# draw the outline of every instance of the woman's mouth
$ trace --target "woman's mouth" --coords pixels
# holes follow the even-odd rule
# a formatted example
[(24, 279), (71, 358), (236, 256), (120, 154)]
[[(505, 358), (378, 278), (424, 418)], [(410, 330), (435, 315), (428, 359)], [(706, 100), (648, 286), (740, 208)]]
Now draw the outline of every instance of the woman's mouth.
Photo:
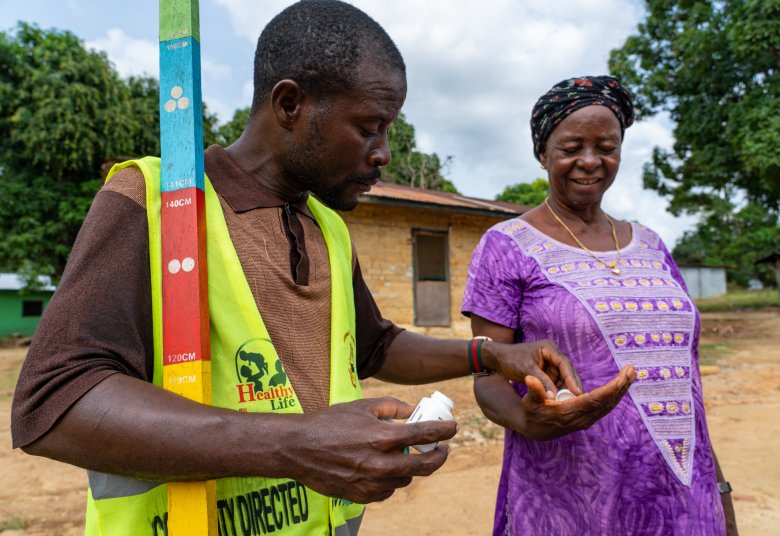
[(597, 178), (587, 179), (578, 178), (580, 179), (571, 178), (573, 179), (569, 179), (576, 184), (581, 185), (587, 186), (588, 185), (592, 185), (598, 182), (600, 179)]

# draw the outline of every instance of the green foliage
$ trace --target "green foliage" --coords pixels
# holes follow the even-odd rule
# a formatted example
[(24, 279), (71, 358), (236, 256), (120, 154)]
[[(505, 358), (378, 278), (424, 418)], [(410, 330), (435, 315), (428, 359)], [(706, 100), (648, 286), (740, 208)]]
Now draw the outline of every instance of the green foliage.
[(542, 204), (549, 193), (549, 184), (547, 180), (542, 178), (538, 178), (530, 183), (519, 183), (512, 185), (506, 187), (500, 194), (496, 196), (496, 200), (513, 203), (521, 205), (536, 206)]
[[(76, 36), (67, 31), (45, 30), (20, 22), (13, 31), (0, 33), (0, 147), (0, 270), (20, 273), (33, 282), (39, 274), (51, 276), (56, 284), (63, 271), (69, 252), (93, 198), (101, 183), (101, 166), (108, 157), (132, 157), (159, 154), (159, 85), (154, 78), (134, 78), (124, 81), (117, 74), (104, 53), (87, 50)], [(204, 141), (215, 141), (216, 118), (204, 109)]]
[(406, 119), (402, 112), (390, 128), (388, 138), (392, 154), (392, 159), (389, 165), (383, 169), (383, 180), (400, 184), (454, 193), (458, 193), (454, 185), (443, 176), (444, 168), (451, 162), (451, 157), (447, 157), (443, 163), (435, 153), (429, 154), (417, 152), (414, 128)]
[(218, 135), (221, 141), (221, 145), (226, 146), (231, 144), (239, 138), (246, 126), (250, 117), (251, 107), (245, 107), (235, 111), (232, 119), (218, 128)]
[[(610, 70), (634, 92), (640, 118), (667, 110), (675, 123), (675, 143), (670, 151), (654, 148), (652, 160), (644, 166), (644, 185), (669, 199), (672, 214), (701, 214), (702, 219), (696, 230), (686, 235), (675, 253), (729, 266), (729, 276), (739, 282), (754, 274), (746, 259), (778, 249), (780, 201), (780, 87), (780, 0), (648, 0), (646, 18), (620, 48), (611, 52)], [(749, 222), (764, 226), (762, 231), (744, 229), (742, 224)]]
[(737, 211), (730, 203), (723, 203), (718, 209), (704, 217), (692, 231), (687, 231), (679, 241), (673, 251), (676, 261), (681, 264), (720, 266), (726, 266), (728, 280), (737, 285), (746, 286), (751, 278), (758, 278), (768, 285), (774, 285), (775, 278), (773, 268), (767, 264), (755, 265), (755, 261), (775, 250), (780, 241), (780, 227), (777, 215), (766, 211), (762, 206), (752, 203)]
[(73, 241), (99, 184), (99, 170), (106, 156), (127, 154), (133, 150), (141, 130), (132, 117), (133, 108), (144, 95), (143, 81), (135, 83), (133, 91), (119, 79), (104, 54), (86, 50), (78, 39), (70, 32), (46, 31), (20, 22), (13, 33), (0, 33), (0, 136), (3, 140), (0, 151), (0, 267), (32, 275), (43, 274), (60, 276)]

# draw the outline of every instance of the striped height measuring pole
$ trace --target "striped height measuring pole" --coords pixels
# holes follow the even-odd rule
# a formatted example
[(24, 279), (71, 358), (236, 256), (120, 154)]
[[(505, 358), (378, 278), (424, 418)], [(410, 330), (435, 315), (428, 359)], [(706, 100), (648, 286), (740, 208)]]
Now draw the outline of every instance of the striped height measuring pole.
[[(162, 277), (163, 327), (163, 382), (165, 389), (205, 404), (211, 404), (211, 379), (207, 277), (204, 178), (198, 0), (160, 0), (160, 90)], [(175, 536), (217, 535), (215, 481), (204, 482), (168, 483), (168, 534)]]

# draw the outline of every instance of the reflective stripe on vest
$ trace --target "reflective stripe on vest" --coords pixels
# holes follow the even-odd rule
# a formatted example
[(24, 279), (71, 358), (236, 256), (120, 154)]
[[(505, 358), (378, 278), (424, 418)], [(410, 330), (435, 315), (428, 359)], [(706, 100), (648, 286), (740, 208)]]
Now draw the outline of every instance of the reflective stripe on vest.
[[(302, 409), (260, 315), (231, 241), (218, 197), (206, 176), (207, 257), (208, 261), (213, 405), (248, 412), (302, 413)], [(273, 532), (287, 536), (320, 535), (356, 536), (361, 520), (364, 506), (323, 496), (293, 480), (254, 477), (217, 479), (217, 502), (219, 530), (222, 535), (258, 535)], [(328, 249), (331, 281), (330, 405), (361, 398), (355, 360), (355, 316), (352, 282), (351, 244), (346, 226), (336, 213), (310, 196), (307, 203), (322, 232)], [(88, 499), (86, 535), (167, 535), (167, 493), (165, 483), (144, 482), (121, 476), (89, 472), (90, 489)], [(154, 383), (161, 387), (164, 358), (170, 363), (173, 356), (162, 356), (162, 271), (168, 260), (161, 259), (160, 222), (159, 159), (147, 157), (113, 166), (108, 178), (124, 167), (135, 166), (142, 170), (146, 183), (146, 200), (149, 235), (154, 341)]]

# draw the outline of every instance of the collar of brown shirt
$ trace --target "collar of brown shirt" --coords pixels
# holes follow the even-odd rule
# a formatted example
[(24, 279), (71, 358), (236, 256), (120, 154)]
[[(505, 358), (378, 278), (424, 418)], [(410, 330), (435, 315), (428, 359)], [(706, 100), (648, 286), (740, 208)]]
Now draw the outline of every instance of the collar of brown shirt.
[(303, 214), (313, 220), (306, 205), (308, 194), (302, 195), (300, 199), (293, 203), (286, 201), (261, 183), (237, 164), (221, 146), (212, 145), (205, 151), (204, 156), (206, 172), (215, 189), (235, 213), (241, 213), (260, 208), (270, 208), (279, 207), (283, 208), (282, 219), (289, 246), (290, 269), (292, 278), (297, 285), (305, 286), (309, 285), (310, 260), (307, 251), (304, 231), (298, 214)]

